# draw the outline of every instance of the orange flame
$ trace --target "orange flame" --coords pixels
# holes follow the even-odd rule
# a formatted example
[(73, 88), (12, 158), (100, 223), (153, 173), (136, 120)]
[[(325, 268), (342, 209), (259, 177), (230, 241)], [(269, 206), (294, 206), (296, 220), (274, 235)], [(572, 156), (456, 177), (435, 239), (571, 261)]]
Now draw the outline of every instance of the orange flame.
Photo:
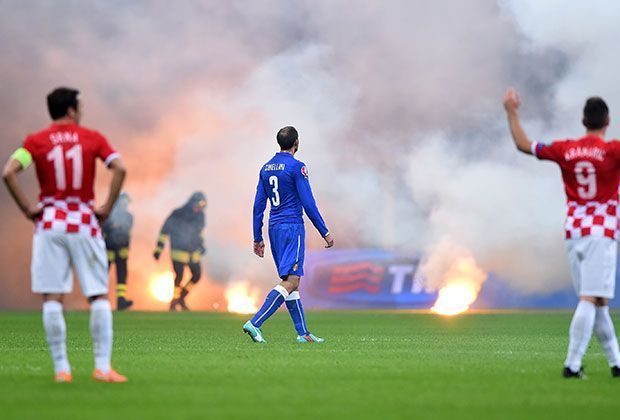
[(451, 316), (466, 312), (469, 308), (476, 300), (482, 284), (486, 278), (486, 274), (476, 263), (473, 258), (459, 258), (450, 268), (445, 276), (445, 285), (439, 290), (437, 300), (431, 310), (432, 312), (440, 315)]
[(168, 303), (173, 298), (174, 288), (174, 273), (167, 271), (155, 274), (150, 278), (148, 286), (148, 290), (150, 294), (156, 301)]
[(257, 303), (258, 297), (256, 291), (252, 292), (249, 286), (246, 282), (232, 283), (225, 291), (225, 296), (227, 303), (227, 308), (228, 312), (243, 314), (252, 314), (258, 311)]

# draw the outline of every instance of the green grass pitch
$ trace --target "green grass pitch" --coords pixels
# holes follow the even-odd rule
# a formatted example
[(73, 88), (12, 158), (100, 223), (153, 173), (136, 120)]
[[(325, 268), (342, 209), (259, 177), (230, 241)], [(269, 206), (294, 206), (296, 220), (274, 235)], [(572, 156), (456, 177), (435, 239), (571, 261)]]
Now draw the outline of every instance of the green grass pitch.
[(40, 313), (0, 313), (0, 419), (123, 419), (206, 418), (210, 419), (293, 418), (383, 419), (578, 418), (618, 418), (620, 403), (620, 379), (612, 379), (599, 345), (594, 339), (585, 361), (588, 380), (563, 380), (560, 375), (566, 346), (570, 312), (478, 313), (448, 319), (422, 313), (360, 312), (321, 312), (308, 314), (311, 329), (328, 341), (320, 345), (294, 343), (295, 333), (287, 313), (281, 311), (263, 326), (268, 345), (254, 344), (241, 331), (245, 316), (210, 313), (115, 313), (115, 337), (114, 366), (131, 380), (126, 384), (102, 384), (91, 381), (92, 357), (87, 313), (67, 312), (69, 358), (74, 370), (74, 384), (53, 384), (52, 369), (41, 326)]

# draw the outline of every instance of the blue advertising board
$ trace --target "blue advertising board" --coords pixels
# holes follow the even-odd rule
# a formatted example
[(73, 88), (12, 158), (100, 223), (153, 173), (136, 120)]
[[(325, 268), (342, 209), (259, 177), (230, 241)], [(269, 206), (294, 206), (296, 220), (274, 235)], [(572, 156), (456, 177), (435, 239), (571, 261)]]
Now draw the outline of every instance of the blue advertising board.
[[(425, 291), (425, 280), (418, 270), (421, 255), (402, 256), (388, 251), (376, 249), (350, 249), (348, 250), (329, 250), (309, 252), (306, 257), (305, 276), (301, 283), (300, 289), (306, 308), (325, 309), (431, 309), (437, 297), (437, 293)], [(519, 290), (516, 280), (509, 282), (491, 273), (483, 285), (477, 299), (471, 308), (486, 309), (534, 308), (571, 308), (576, 305), (577, 299), (569, 279), (565, 280), (566, 288), (546, 293), (524, 293)], [(609, 306), (616, 307), (620, 305), (612, 300)]]
[(403, 257), (387, 251), (369, 249), (371, 250), (336, 250), (309, 252), (306, 257), (305, 275), (300, 288), (306, 307), (324, 309), (399, 308), (430, 308), (436, 299), (436, 293), (427, 293), (424, 289), (424, 282), (418, 271), (420, 259), (418, 255)]

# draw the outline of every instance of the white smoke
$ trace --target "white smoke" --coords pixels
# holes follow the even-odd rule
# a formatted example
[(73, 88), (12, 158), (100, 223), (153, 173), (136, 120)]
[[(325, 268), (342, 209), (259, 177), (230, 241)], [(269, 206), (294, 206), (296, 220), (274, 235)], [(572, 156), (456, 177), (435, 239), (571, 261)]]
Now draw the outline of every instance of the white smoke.
[[(620, 6), (610, 2), (510, 1), (363, 1), (327, 0), (290, 3), (283, 0), (251, 2), (194, 1), (177, 3), (173, 9), (164, 1), (118, 2), (112, 8), (107, 1), (7, 2), (0, 3), (1, 77), (8, 92), (1, 105), (9, 111), (0, 121), (13, 134), (45, 123), (42, 94), (57, 84), (77, 85), (85, 93), (86, 123), (103, 131), (122, 151), (130, 167), (129, 189), (136, 214), (135, 252), (145, 265), (161, 224), (168, 212), (183, 203), (195, 189), (204, 190), (208, 196), (207, 269), (211, 278), (218, 281), (256, 281), (266, 285), (276, 280), (272, 265), (251, 255), (251, 208), (259, 166), (276, 151), (275, 132), (284, 125), (296, 125), (302, 138), (299, 158), (309, 165), (314, 193), (339, 246), (387, 247), (402, 252), (433, 250), (443, 237), (467, 249), (485, 270), (495, 271), (523, 291), (553, 290), (566, 285), (567, 272), (562, 243), (563, 198), (558, 169), (517, 153), (510, 142), (500, 101), (505, 88), (514, 84), (522, 93), (526, 130), (540, 140), (580, 135), (580, 109), (584, 99), (593, 93), (606, 97), (612, 110), (612, 134), (619, 132), (613, 123), (620, 93), (615, 79), (620, 58), (612, 54), (618, 44), (616, 21)], [(320, 239), (308, 228), (309, 248), (320, 245)], [(63, 15), (62, 30), (50, 17)], [(10, 205), (6, 195), (2, 195), (2, 209)]]

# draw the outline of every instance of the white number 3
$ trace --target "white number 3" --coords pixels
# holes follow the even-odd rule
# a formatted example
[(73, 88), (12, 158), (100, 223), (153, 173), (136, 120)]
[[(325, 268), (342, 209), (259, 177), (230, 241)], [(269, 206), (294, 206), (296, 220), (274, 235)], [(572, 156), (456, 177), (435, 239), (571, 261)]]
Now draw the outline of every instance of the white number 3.
[(275, 195), (271, 198), (272, 204), (275, 207), (279, 206), (280, 202), (280, 198), (278, 190), (278, 178), (275, 176), (271, 176), (269, 179), (270, 186), (271, 184), (273, 188), (272, 190), (274, 194)]
[(594, 165), (588, 161), (580, 161), (576, 163), (574, 170), (575, 170), (576, 180), (579, 185), (577, 191), (580, 198), (586, 200), (593, 199), (597, 194), (596, 171)]

